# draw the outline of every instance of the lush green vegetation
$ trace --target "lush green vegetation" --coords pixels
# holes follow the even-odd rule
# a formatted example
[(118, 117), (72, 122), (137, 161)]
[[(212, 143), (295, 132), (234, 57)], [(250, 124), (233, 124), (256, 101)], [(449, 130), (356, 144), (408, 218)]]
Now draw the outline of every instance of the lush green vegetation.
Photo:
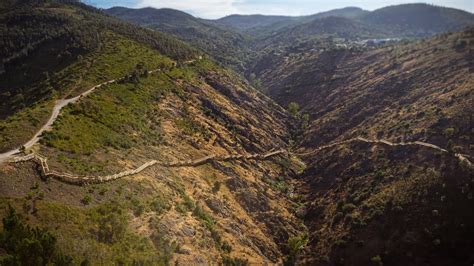
[[(0, 57), (5, 59), (0, 66), (0, 120), (0, 132), (2, 136), (0, 140), (0, 151), (15, 147), (27, 140), (47, 119), (51, 100), (63, 97), (73, 96), (103, 81), (119, 77), (130, 72), (139, 62), (164, 62), (156, 59), (158, 53), (177, 60), (184, 60), (196, 57), (198, 53), (179, 41), (160, 33), (140, 28), (105, 15), (93, 8), (74, 1), (48, 0), (40, 1), (15, 1), (7, 7), (13, 12), (0, 12)], [(158, 67), (158, 64), (147, 64), (149, 68)], [(18, 128), (24, 128), (18, 135)]]
[(288, 249), (288, 256), (285, 261), (285, 265), (295, 265), (297, 260), (297, 257), (302, 251), (304, 249), (308, 242), (308, 235), (304, 234), (301, 235), (293, 236), (288, 239), (287, 247)]
[(7, 254), (0, 254), (0, 265), (68, 265), (72, 263), (72, 258), (61, 254), (58, 250), (57, 241), (56, 237), (46, 230), (36, 227), (32, 227), (24, 223), (24, 221), (19, 217), (14, 208), (9, 205), (6, 216), (2, 219), (3, 223), (3, 229), (0, 233), (0, 247)]
[[(53, 148), (55, 153), (52, 160), (60, 163), (72, 172), (81, 174), (110, 172), (116, 164), (110, 160), (110, 154), (118, 152), (125, 155), (130, 153), (133, 148), (146, 147), (148, 151), (153, 147), (157, 147), (163, 144), (163, 132), (160, 121), (170, 115), (162, 111), (160, 105), (164, 98), (174, 95), (185, 101), (190, 100), (189, 93), (175, 83), (175, 79), (183, 80), (194, 85), (200, 82), (197, 78), (198, 74), (206, 69), (212, 69), (216, 66), (206, 60), (200, 60), (191, 66), (173, 67), (171, 60), (133, 42), (130, 43), (124, 40), (114, 41), (115, 47), (108, 50), (124, 49), (120, 54), (130, 54), (130, 62), (135, 63), (133, 58), (143, 58), (147, 61), (140, 62), (129, 71), (129, 77), (118, 82), (99, 88), (76, 103), (66, 107), (61, 111), (61, 115), (53, 126), (53, 130), (44, 133), (41, 143), (48, 147)], [(184, 135), (203, 138), (207, 141), (210, 137), (210, 133), (204, 126), (194, 119), (188, 108), (184, 108), (181, 115), (175, 118), (174, 123), (177, 129)], [(116, 57), (107, 53), (97, 61), (112, 62)], [(146, 69), (158, 68), (163, 69), (150, 75), (143, 74)], [(129, 70), (124, 64), (123, 72)]]
[(53, 101), (45, 101), (26, 108), (18, 112), (4, 120), (0, 120), (0, 152), (13, 147), (17, 147), (24, 143), (28, 139), (32, 138), (35, 132), (50, 116), (54, 104)]
[(113, 84), (101, 88), (78, 103), (67, 107), (51, 132), (45, 133), (41, 142), (46, 145), (77, 156), (58, 158), (64, 162), (72, 165), (77, 171), (82, 173), (92, 169), (90, 165), (82, 165), (77, 160), (100, 150), (104, 151), (108, 149), (127, 150), (134, 146), (142, 144), (151, 145), (159, 145), (162, 137), (159, 130), (159, 124), (160, 112), (157, 105), (161, 97), (171, 85), (161, 72), (145, 78), (141, 78), (139, 84), (127, 83)]

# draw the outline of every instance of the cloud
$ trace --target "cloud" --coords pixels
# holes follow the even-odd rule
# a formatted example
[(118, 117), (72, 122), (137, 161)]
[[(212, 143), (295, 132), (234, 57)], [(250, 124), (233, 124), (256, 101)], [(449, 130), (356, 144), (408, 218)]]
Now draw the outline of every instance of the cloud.
[(142, 7), (171, 8), (176, 9), (187, 12), (199, 17), (208, 18), (217, 18), (221, 17), (225, 15), (239, 13), (239, 9), (235, 6), (240, 2), (237, 0), (170, 0), (140, 0), (136, 6), (137, 7)]

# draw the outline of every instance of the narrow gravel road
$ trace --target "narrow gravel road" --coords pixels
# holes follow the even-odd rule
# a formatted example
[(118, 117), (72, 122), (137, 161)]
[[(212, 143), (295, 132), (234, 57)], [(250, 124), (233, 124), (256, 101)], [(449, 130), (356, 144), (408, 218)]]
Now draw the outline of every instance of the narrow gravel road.
[[(42, 133), (50, 129), (52, 124), (54, 123), (63, 107), (71, 103), (73, 103), (80, 99), (81, 97), (86, 96), (91, 93), (96, 89), (104, 85), (113, 83), (117, 81), (115, 78), (111, 80), (107, 81), (100, 84), (96, 85), (88, 90), (75, 97), (68, 99), (57, 100), (53, 109), (51, 116), (48, 120), (35, 134), (29, 141), (22, 145), (27, 149), (31, 148), (35, 144), (40, 140)], [(0, 163), (5, 162), (14, 155), (20, 153), (20, 147), (0, 154)], [(147, 74), (151, 74), (160, 71), (160, 69), (149, 70)], [(191, 61), (194, 62), (194, 60)]]
[[(96, 85), (88, 90), (75, 97), (68, 99), (64, 99), (56, 101), (53, 111), (50, 118), (48, 120), (35, 134), (29, 141), (22, 145), (27, 149), (31, 148), (35, 144), (40, 140), (42, 133), (50, 129), (52, 125), (57, 118), (59, 114), (61, 109), (68, 104), (73, 103), (80, 99), (81, 97), (86, 96), (91, 93), (96, 89), (104, 85), (110, 84), (116, 82), (116, 78), (111, 80), (107, 81), (100, 84)], [(0, 154), (0, 163), (5, 162), (14, 155), (20, 153), (20, 147)], [(152, 74), (161, 70), (160, 68), (148, 71), (148, 74)], [(197, 60), (191, 60), (183, 63), (188, 64), (192, 63)], [(199, 60), (203, 58), (199, 58)]]
[[(100, 84), (96, 85), (88, 90), (75, 97), (68, 99), (57, 100), (54, 107), (51, 115), (47, 122), (41, 127), (29, 141), (22, 145), (27, 149), (31, 148), (35, 144), (40, 140), (42, 133), (50, 129), (52, 125), (58, 117), (60, 112), (63, 107), (71, 103), (78, 101), (81, 97), (86, 96), (91, 93), (96, 89), (104, 85), (115, 83), (116, 79), (111, 80), (107, 81)], [(20, 147), (0, 154), (0, 163), (4, 162), (10, 158), (14, 155), (20, 153)], [(159, 69), (155, 70), (149, 71), (149, 75), (150, 74), (160, 70)]]

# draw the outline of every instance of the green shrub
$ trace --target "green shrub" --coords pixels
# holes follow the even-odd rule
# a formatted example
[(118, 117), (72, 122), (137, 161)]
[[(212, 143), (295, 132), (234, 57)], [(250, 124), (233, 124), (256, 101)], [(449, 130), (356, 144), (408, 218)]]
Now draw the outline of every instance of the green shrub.
[(213, 226), (215, 222), (212, 216), (203, 210), (201, 207), (197, 206), (194, 208), (193, 215), (202, 221), (206, 227), (206, 228), (211, 229)]
[(30, 187), (31, 190), (35, 190), (39, 188), (39, 184), (40, 183), (36, 182)]
[(127, 224), (127, 219), (123, 210), (119, 204), (115, 203), (108, 203), (108, 204), (100, 206), (92, 215), (97, 227), (96, 233), (99, 241), (105, 243), (115, 243), (121, 240), (124, 236), (126, 232)]
[(308, 242), (308, 236), (305, 234), (300, 234), (302, 235), (293, 236), (288, 239), (287, 248), (288, 246), (288, 256), (285, 261), (286, 266), (287, 265), (294, 265), (296, 261), (297, 257), (303, 249), (304, 249)]
[(383, 180), (386, 176), (387, 175), (384, 171), (380, 170), (381, 171), (377, 171), (375, 175), (375, 179), (379, 180)]
[(87, 195), (82, 198), (84, 199), (81, 199), (81, 203), (85, 204), (83, 205), (88, 205), (91, 201), (92, 199), (90, 195)]
[(296, 102), (291, 102), (290, 104), (289, 102), (288, 109), (289, 113), (295, 117), (299, 115), (299, 111), (300, 107), (299, 104), (295, 103)]
[(455, 129), (451, 127), (450, 128), (446, 128), (444, 131), (444, 135), (448, 138), (452, 137), (454, 135), (455, 131)]
[(188, 210), (184, 204), (180, 203), (176, 204), (175, 207), (176, 211), (183, 214), (187, 212)]
[(152, 201), (150, 205), (151, 209), (157, 213), (159, 215), (163, 213), (171, 208), (169, 201), (164, 198), (160, 196), (159, 196)]
[(450, 139), (450, 141), (449, 139), (446, 145), (446, 150), (448, 150), (450, 152), (454, 152), (454, 149), (455, 145), (453, 141), (453, 140)]
[(183, 196), (184, 202), (184, 206), (188, 209), (186, 210), (190, 211), (195, 209), (195, 205), (193, 201), (189, 196), (185, 195)]
[(221, 248), (224, 252), (229, 253), (232, 251), (232, 247), (227, 241), (223, 241), (221, 244)]
[(100, 189), (99, 194), (99, 195), (104, 196), (108, 189), (104, 187)]
[(212, 191), (214, 193), (216, 193), (220, 190), (221, 184), (219, 181), (215, 181), (213, 186)]
[(24, 224), (13, 208), (10, 205), (7, 214), (3, 219), (3, 229), (0, 233), (0, 249), (4, 252), (0, 258), (0, 265), (68, 265), (72, 264), (72, 260), (70, 257), (62, 255), (58, 250), (56, 244), (57, 240), (55, 236), (50, 233), (46, 230)]

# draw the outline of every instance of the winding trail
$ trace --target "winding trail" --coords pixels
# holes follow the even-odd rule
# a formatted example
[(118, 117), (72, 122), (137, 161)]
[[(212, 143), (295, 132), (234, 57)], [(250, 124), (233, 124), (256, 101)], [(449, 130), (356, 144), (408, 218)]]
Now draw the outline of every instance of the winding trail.
[[(436, 145), (420, 141), (395, 143), (385, 140), (379, 139), (371, 140), (361, 137), (356, 137), (350, 139), (321, 146), (309, 152), (303, 153), (290, 152), (286, 149), (272, 150), (266, 153), (245, 155), (239, 154), (234, 154), (222, 156), (212, 155), (193, 160), (170, 162), (162, 162), (155, 160), (151, 160), (143, 164), (135, 169), (123, 171), (115, 174), (102, 176), (82, 176), (66, 173), (62, 173), (49, 169), (46, 157), (33, 153), (22, 156), (16, 155), (21, 152), (19, 148), (8, 151), (0, 154), (0, 162), (17, 163), (32, 161), (36, 163), (39, 167), (40, 174), (45, 178), (53, 178), (65, 183), (76, 185), (82, 185), (109, 182), (123, 177), (137, 174), (152, 166), (173, 167), (194, 167), (215, 161), (254, 160), (259, 161), (283, 154), (289, 155), (306, 156), (311, 155), (325, 149), (354, 142), (360, 142), (393, 146), (406, 146), (413, 145), (420, 146), (436, 150), (440, 152), (451, 154), (458, 159), (461, 163), (465, 163), (469, 168), (474, 167), (465, 154), (451, 153), (447, 150)], [(121, 79), (113, 79), (96, 85), (75, 97), (68, 99), (57, 100), (54, 107), (51, 115), (47, 122), (41, 127), (29, 141), (22, 145), (25, 149), (29, 149), (40, 140), (42, 133), (50, 129), (52, 125), (57, 119), (62, 108), (67, 105), (75, 102), (91, 93), (96, 89), (115, 82)], [(150, 74), (161, 70), (155, 69), (147, 72)], [(183, 63), (190, 64), (196, 60), (191, 60)]]
[(124, 171), (114, 174), (103, 176), (80, 176), (67, 173), (62, 173), (50, 170), (47, 162), (47, 158), (34, 153), (23, 156), (17, 156), (8, 161), (10, 163), (17, 163), (29, 161), (35, 162), (39, 167), (40, 174), (45, 178), (52, 178), (68, 184), (77, 185), (82, 185), (104, 183), (116, 180), (123, 177), (137, 174), (153, 166), (159, 166), (172, 168), (183, 167), (194, 167), (215, 161), (255, 160), (260, 161), (265, 160), (278, 155), (287, 155), (291, 154), (301, 156), (305, 156), (310, 155), (322, 150), (341, 145), (347, 144), (353, 142), (361, 142), (375, 144), (379, 144), (391, 146), (406, 146), (411, 145), (420, 146), (436, 150), (445, 153), (450, 154), (457, 158), (461, 163), (465, 163), (470, 168), (474, 167), (465, 154), (451, 153), (444, 149), (432, 144), (418, 141), (412, 142), (407, 142), (393, 143), (386, 140), (371, 140), (361, 137), (357, 137), (343, 141), (321, 146), (310, 152), (306, 153), (298, 153), (290, 152), (286, 149), (282, 149), (259, 154), (252, 154), (248, 155), (236, 154), (222, 156), (212, 155), (193, 160), (170, 162), (162, 162), (155, 160), (151, 160), (134, 169)]
[(271, 151), (266, 153), (245, 155), (237, 154), (221, 156), (211, 155), (194, 160), (179, 161), (173, 162), (162, 162), (155, 160), (151, 160), (134, 169), (120, 172), (115, 174), (103, 176), (80, 176), (67, 173), (62, 173), (55, 171), (51, 171), (47, 162), (47, 158), (37, 154), (32, 153), (25, 156), (19, 156), (7, 161), (10, 163), (17, 163), (29, 161), (35, 162), (39, 167), (40, 174), (45, 178), (52, 178), (65, 183), (75, 185), (82, 185), (104, 183), (119, 179), (120, 178), (137, 174), (152, 166), (175, 167), (194, 167), (215, 161), (251, 160), (265, 160), (274, 156), (287, 153), (287, 151), (282, 149), (283, 150)]
[(465, 154), (455, 153), (451, 153), (447, 150), (436, 145), (429, 143), (419, 141), (409, 142), (404, 142), (394, 143), (386, 140), (380, 139), (371, 140), (366, 138), (360, 137), (356, 137), (350, 139), (318, 147), (312, 151), (304, 153), (294, 153), (300, 156), (305, 156), (313, 154), (317, 152), (328, 148), (353, 142), (360, 142), (377, 144), (381, 144), (391, 146), (420, 146), (436, 150), (445, 153), (451, 154), (455, 157), (460, 161), (465, 163), (469, 167), (474, 167), (470, 161)]
[[(57, 100), (54, 107), (51, 115), (47, 122), (41, 127), (29, 141), (22, 145), (25, 149), (29, 149), (40, 140), (41, 135), (46, 131), (50, 129), (52, 125), (57, 119), (62, 108), (69, 104), (78, 101), (82, 97), (86, 96), (91, 93), (96, 89), (102, 86), (110, 84), (115, 82), (120, 79), (111, 79), (113, 80), (106, 81), (95, 86), (73, 98)], [(7, 161), (12, 156), (21, 152), (20, 147), (0, 154), (0, 163)], [(156, 69), (154, 70), (148, 71), (148, 74), (151, 74), (155, 72), (160, 71), (160, 69)]]

